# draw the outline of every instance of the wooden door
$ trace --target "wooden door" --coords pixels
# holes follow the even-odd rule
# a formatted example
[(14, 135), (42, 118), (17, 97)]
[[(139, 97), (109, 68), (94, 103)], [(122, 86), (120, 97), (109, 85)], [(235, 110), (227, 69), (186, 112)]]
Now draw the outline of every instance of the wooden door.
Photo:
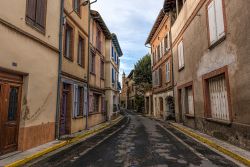
[(21, 86), (20, 84), (8, 83), (1, 83), (0, 104), (0, 109), (1, 107), (0, 114), (0, 134), (4, 134), (0, 136), (0, 154), (3, 154), (17, 150), (18, 142), (19, 122), (20, 111), (21, 91)]

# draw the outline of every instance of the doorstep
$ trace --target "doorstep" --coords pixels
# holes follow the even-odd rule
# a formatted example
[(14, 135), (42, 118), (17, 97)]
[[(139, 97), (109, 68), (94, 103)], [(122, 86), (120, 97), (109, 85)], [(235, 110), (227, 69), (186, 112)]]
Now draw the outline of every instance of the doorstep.
[(241, 148), (235, 146), (224, 141), (220, 140), (196, 130), (192, 129), (181, 124), (180, 124), (173, 122), (168, 122), (170, 125), (179, 131), (190, 137), (191, 137), (200, 142), (211, 147), (224, 154), (234, 159), (235, 160), (240, 162), (245, 165), (250, 166), (250, 152)]
[(22, 165), (37, 158), (56, 150), (65, 146), (79, 142), (96, 134), (101, 132), (106, 129), (120, 122), (120, 121), (125, 117), (120, 115), (117, 119), (107, 122), (102, 123), (87, 130), (72, 135), (72, 139), (66, 140), (56, 140), (39, 146), (25, 151), (23, 152), (15, 152), (11, 154), (1, 156), (0, 163), (0, 167), (14, 167)]

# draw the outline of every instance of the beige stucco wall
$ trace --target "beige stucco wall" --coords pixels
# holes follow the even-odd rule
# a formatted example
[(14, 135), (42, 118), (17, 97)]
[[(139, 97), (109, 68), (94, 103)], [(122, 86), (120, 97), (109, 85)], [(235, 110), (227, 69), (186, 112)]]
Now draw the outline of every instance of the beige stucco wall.
[[(208, 31), (206, 12), (206, 8), (207, 0), (192, 20), (192, 23), (187, 28), (184, 33), (180, 35), (180, 39), (183, 39), (184, 47), (184, 57), (185, 67), (183, 71), (178, 71), (177, 46), (176, 44), (173, 48), (175, 82), (178, 86), (193, 81), (195, 115), (196, 119), (185, 119), (184, 121), (188, 126), (197, 128), (207, 133), (221, 138), (239, 146), (250, 149), (249, 141), (246, 136), (249, 129), (250, 121), (249, 107), (250, 101), (250, 88), (249, 84), (250, 80), (250, 60), (249, 56), (250, 52), (250, 38), (249, 21), (250, 13), (246, 12), (250, 7), (250, 3), (246, 0), (239, 1), (237, 0), (224, 0), (225, 5), (226, 23), (225, 22), (227, 28), (226, 39), (224, 40), (213, 48), (209, 48)], [(229, 92), (231, 96), (232, 118), (232, 123), (230, 126), (226, 126), (213, 122), (205, 121), (204, 96), (202, 78), (203, 75), (225, 66), (228, 66), (229, 83), (230, 87)], [(173, 38), (176, 38), (181, 29), (180, 22), (186, 23), (182, 20), (187, 20), (186, 15), (181, 13), (173, 26)], [(182, 11), (184, 14), (188, 4), (195, 0), (187, 1)], [(179, 105), (176, 103), (177, 120), (179, 120)], [(175, 101), (178, 102), (177, 89), (175, 89)], [(187, 9), (194, 9), (194, 7), (190, 7)]]
[(45, 35), (39, 32), (26, 24), (25, 20), (26, 12), (26, 0), (7, 0), (9, 1), (3, 0), (5, 1), (0, 1), (0, 9), (1, 7), (0, 14), (0, 18), (7, 21), (21, 29), (29, 33), (47, 43), (55, 47), (56, 48), (58, 48), (59, 39), (58, 41), (60, 14), (60, 0), (47, 1), (47, 5), (46, 26), (46, 30)]
[[(74, 34), (73, 41), (74, 50), (73, 53), (73, 61), (71, 61), (63, 56), (62, 67), (62, 71), (75, 76), (79, 78), (83, 79), (87, 81), (88, 57), (88, 6), (81, 6), (81, 12), (80, 16), (74, 12), (73, 13), (73, 9), (72, 0), (66, 0), (65, 3), (65, 11), (68, 13), (72, 12), (69, 16), (65, 12), (66, 18), (68, 24), (72, 26), (74, 32), (72, 33)], [(77, 62), (78, 50), (78, 45), (79, 35), (81, 35), (85, 40), (85, 47), (84, 49), (85, 53), (85, 57), (84, 59), (85, 63), (84, 67), (79, 66)], [(65, 33), (63, 33), (63, 40), (65, 37)]]

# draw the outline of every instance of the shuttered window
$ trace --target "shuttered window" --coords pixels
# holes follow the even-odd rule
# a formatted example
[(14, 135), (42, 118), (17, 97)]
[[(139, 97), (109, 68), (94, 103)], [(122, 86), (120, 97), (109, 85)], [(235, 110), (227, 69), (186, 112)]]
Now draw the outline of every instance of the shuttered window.
[(162, 86), (162, 70), (161, 67), (158, 71), (158, 79), (159, 77), (158, 81), (158, 85), (161, 86)]
[(116, 83), (115, 82), (115, 71), (113, 67), (112, 69), (112, 84)]
[(39, 30), (44, 32), (45, 30), (46, 20), (46, 16), (47, 0), (27, 0), (26, 3), (27, 3), (26, 8), (26, 19), (27, 23), (35, 27)]
[(80, 0), (73, 0), (73, 8), (75, 12), (79, 15), (80, 15)]
[(224, 74), (216, 77), (214, 77), (208, 80), (208, 87), (211, 112), (211, 117), (216, 119), (229, 121), (229, 113), (228, 98), (228, 94), (226, 85), (225, 80), (225, 76)]
[(100, 75), (101, 79), (104, 79), (104, 70), (105, 72), (104, 67), (104, 61), (102, 59), (100, 62)]
[(166, 64), (166, 81), (167, 83), (170, 82), (170, 60), (168, 60)]
[(208, 6), (207, 12), (208, 12), (209, 31), (210, 44), (212, 45), (213, 44), (220, 39), (225, 36), (224, 18), (223, 11), (222, 0), (212, 0)]
[(169, 31), (165, 37), (164, 42), (164, 47), (165, 45), (164, 49), (165, 47), (165, 52), (168, 52), (170, 48), (170, 36)]
[(90, 65), (90, 72), (94, 74), (95, 72), (95, 54), (92, 50), (91, 52), (90, 59), (91, 64)]
[(187, 107), (188, 111), (187, 109), (187, 114), (194, 115), (194, 106), (193, 91), (192, 86), (188, 87), (186, 89), (186, 99)]
[(83, 115), (83, 110), (84, 108), (83, 103), (84, 101), (83, 96), (84, 98), (83, 92), (84, 94), (83, 90), (84, 91), (82, 87), (79, 87), (79, 86), (75, 84), (74, 87), (74, 92), (73, 90), (74, 95), (73, 102), (74, 100), (73, 116), (74, 117), (78, 117)]
[(64, 50), (64, 56), (67, 58), (72, 60), (73, 58), (73, 29), (70, 25), (66, 24), (65, 29), (65, 35)]
[(77, 61), (78, 59), (78, 64), (83, 67), (85, 66), (85, 42), (84, 37), (83, 39), (80, 35), (79, 37), (78, 42), (78, 57)]
[(178, 55), (179, 69), (182, 69), (184, 66), (184, 50), (183, 41), (181, 41), (178, 45)]

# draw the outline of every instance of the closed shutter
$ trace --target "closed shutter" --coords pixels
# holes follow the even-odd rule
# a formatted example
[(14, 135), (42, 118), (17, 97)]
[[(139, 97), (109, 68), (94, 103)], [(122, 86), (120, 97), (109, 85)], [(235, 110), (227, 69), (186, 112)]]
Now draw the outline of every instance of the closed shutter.
[(161, 44), (162, 42), (162, 55), (163, 57), (166, 52), (165, 48), (164, 50), (165, 46), (165, 41), (164, 43), (165, 39), (163, 37)]
[(170, 82), (170, 62), (168, 61), (166, 65), (166, 82)]
[(194, 111), (193, 96), (193, 92), (192, 87), (188, 87), (187, 90), (188, 104), (188, 114), (193, 115), (194, 115)]
[(169, 30), (168, 34), (167, 47), (168, 45), (167, 50), (171, 49), (170, 48), (170, 41), (171, 43), (170, 38), (170, 32)]
[(208, 12), (209, 28), (210, 40), (210, 44), (214, 44), (212, 43), (216, 42), (217, 38), (216, 26), (215, 11), (215, 2), (213, 1), (209, 4), (208, 8)]
[(178, 54), (179, 64), (179, 68), (180, 70), (183, 66), (184, 68), (184, 54), (183, 41), (181, 41), (178, 46)]
[(78, 85), (74, 84), (73, 93), (74, 97), (73, 95), (73, 117), (77, 117), (78, 113), (78, 92), (79, 94), (78, 89)]
[(37, 5), (36, 18), (36, 22), (41, 28), (45, 28), (45, 24), (46, 20), (45, 17), (46, 19), (46, 8), (47, 0), (37, 0)]
[(159, 72), (159, 86), (162, 86), (162, 69), (160, 67)]
[(162, 44), (161, 41), (159, 46), (160, 48), (159, 47), (160, 53), (160, 59), (162, 56)]
[(35, 21), (36, 17), (36, 1), (38, 0), (27, 0), (26, 13), (26, 17), (30, 20)]
[(211, 113), (212, 118), (218, 119), (221, 120), (229, 120), (229, 116), (228, 99), (228, 94), (225, 81), (225, 76), (223, 75), (219, 75), (221, 76), (215, 77), (213, 78), (208, 80), (209, 89), (209, 93)]
[(88, 103), (87, 105), (88, 101), (87, 96), (88, 98), (87, 93), (87, 88), (85, 85), (84, 90), (84, 104), (83, 111), (83, 115), (86, 116), (88, 111), (87, 112), (88, 108), (87, 109)]
[(217, 33), (217, 37), (220, 38), (224, 36), (225, 34), (224, 20), (223, 15), (223, 11), (222, 0), (215, 0), (215, 13), (216, 21)]

